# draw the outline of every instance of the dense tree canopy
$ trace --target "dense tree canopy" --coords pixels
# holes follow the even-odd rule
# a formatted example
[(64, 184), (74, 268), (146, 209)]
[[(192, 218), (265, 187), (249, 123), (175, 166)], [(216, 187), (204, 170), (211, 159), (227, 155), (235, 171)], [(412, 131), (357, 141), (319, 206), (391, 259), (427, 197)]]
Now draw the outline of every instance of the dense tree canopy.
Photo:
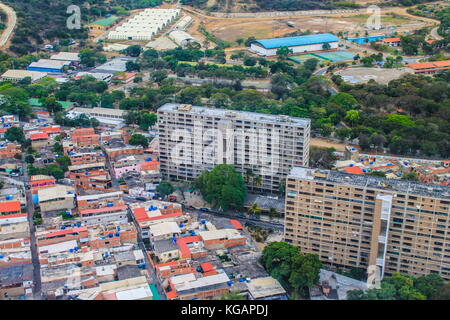
[(205, 171), (199, 175), (195, 182), (195, 187), (200, 190), (205, 200), (217, 208), (224, 210), (235, 209), (239, 209), (243, 206), (247, 193), (247, 188), (243, 177), (237, 172), (233, 166), (225, 164), (215, 166), (211, 171)]

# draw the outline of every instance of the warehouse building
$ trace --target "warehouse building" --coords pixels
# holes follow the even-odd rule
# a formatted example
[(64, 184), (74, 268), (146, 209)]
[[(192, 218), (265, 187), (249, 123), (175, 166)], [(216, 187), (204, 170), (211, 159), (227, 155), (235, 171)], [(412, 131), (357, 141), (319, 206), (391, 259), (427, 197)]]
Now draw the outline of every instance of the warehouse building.
[(188, 16), (184, 16), (183, 18), (178, 21), (174, 27), (175, 30), (181, 30), (185, 31), (193, 22), (193, 21), (192, 17)]
[(24, 79), (29, 77), (30, 78), (32, 83), (37, 81), (47, 76), (46, 72), (35, 71), (21, 70), (10, 69), (12, 70), (7, 70), (1, 77), (1, 81), (5, 81), (18, 82)]
[(287, 47), (292, 49), (293, 53), (300, 53), (320, 51), (334, 49), (338, 49), (339, 38), (332, 34), (328, 33), (318, 34), (311, 35), (290, 37), (256, 40), (250, 44), (250, 51), (262, 56), (271, 56), (276, 55), (277, 50), (282, 47)]
[(146, 9), (116, 28), (108, 34), (107, 38), (110, 40), (129, 40), (146, 41), (150, 40), (170, 24), (174, 22), (176, 18), (180, 15), (180, 9)]
[(73, 64), (81, 62), (80, 61), (79, 54), (75, 52), (60, 52), (60, 53), (53, 55), (49, 58), (52, 60), (67, 61), (73, 63)]
[(71, 110), (67, 115), (70, 118), (74, 118), (79, 115), (84, 114), (90, 117), (96, 118), (99, 122), (104, 124), (119, 125), (124, 123), (126, 111), (117, 109), (103, 108), (99, 107), (89, 108), (84, 108), (78, 107)]
[(27, 68), (27, 70), (31, 71), (35, 71), (44, 72), (51, 74), (59, 74), (64, 73), (65, 68), (68, 68), (71, 64), (71, 62), (69, 61), (54, 60), (48, 59), (40, 59), (39, 61), (31, 63)]
[(195, 42), (195, 43), (199, 43), (198, 41), (186, 32), (185, 31), (175, 30), (176, 31), (172, 31), (169, 35), (169, 38), (174, 41), (177, 45), (182, 46), (186, 46), (190, 43)]

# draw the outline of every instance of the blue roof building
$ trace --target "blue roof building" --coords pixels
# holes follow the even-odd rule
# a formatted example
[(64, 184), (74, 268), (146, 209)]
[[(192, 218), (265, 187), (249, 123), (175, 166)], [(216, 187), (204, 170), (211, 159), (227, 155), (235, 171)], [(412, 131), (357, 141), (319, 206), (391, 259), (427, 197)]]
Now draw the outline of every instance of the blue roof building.
[(336, 49), (339, 41), (338, 37), (329, 33), (325, 33), (321, 34), (317, 34), (301, 36), (288, 37), (256, 40), (251, 44), (251, 48), (250, 50), (260, 55), (266, 56), (275, 55), (277, 50), (281, 47), (288, 47), (293, 50), (294, 53), (299, 53), (324, 50), (323, 45), (327, 43), (330, 45), (329, 49)]

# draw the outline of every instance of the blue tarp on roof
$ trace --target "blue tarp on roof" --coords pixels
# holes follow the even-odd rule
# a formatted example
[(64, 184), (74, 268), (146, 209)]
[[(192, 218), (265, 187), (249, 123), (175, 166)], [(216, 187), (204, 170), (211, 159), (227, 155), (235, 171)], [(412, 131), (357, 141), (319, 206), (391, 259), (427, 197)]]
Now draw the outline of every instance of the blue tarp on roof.
[(318, 34), (311, 35), (290, 37), (256, 40), (254, 41), (267, 49), (271, 49), (278, 48), (284, 46), (290, 47), (293, 46), (298, 46), (316, 44), (320, 43), (335, 42), (339, 41), (339, 38), (332, 34), (328, 33)]

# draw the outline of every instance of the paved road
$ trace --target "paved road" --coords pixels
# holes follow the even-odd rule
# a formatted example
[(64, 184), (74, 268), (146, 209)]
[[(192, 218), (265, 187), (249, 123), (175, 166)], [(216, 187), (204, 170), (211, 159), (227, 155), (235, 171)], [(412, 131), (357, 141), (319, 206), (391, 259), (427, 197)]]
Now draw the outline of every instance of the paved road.
[[(28, 215), (28, 219), (30, 231), (30, 243), (32, 260), (33, 266), (34, 298), (38, 300), (42, 299), (41, 292), (41, 276), (39, 259), (37, 251), (37, 244), (35, 234), (36, 229), (33, 221), (34, 207), (31, 192), (30, 190), (26, 190), (27, 211)], [(27, 165), (23, 164), (23, 175), (24, 183), (27, 183), (29, 180), (28, 173), (25, 166)]]
[(0, 9), (7, 14), (7, 26), (5, 30), (3, 32), (0, 38), (0, 47), (4, 47), (7, 43), (16, 25), (17, 21), (17, 17), (15, 11), (10, 7), (2, 3), (0, 3)]

